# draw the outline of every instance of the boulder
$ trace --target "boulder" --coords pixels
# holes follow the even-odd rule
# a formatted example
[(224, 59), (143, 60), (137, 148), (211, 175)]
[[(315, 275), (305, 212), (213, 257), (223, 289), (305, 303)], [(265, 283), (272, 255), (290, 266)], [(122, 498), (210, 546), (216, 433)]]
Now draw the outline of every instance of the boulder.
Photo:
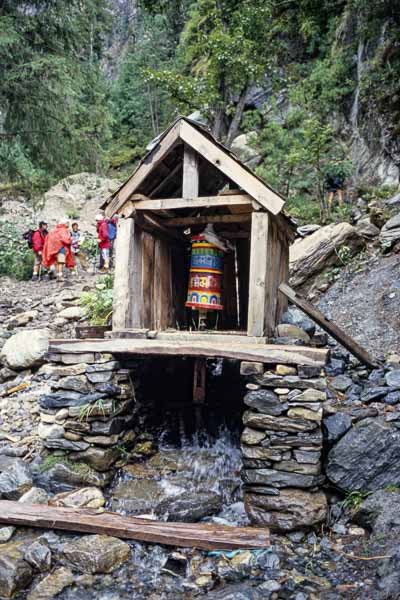
[(346, 491), (369, 490), (374, 491), (390, 485), (400, 485), (400, 471), (398, 467), (400, 458), (400, 431), (390, 422), (386, 422), (384, 417), (363, 419), (349, 430), (329, 452), (326, 467), (326, 473), (329, 479), (340, 489)]
[(24, 560), (24, 546), (23, 542), (11, 542), (0, 546), (0, 598), (11, 598), (20, 591), (24, 589), (29, 585), (33, 578), (33, 572), (31, 567), (28, 562)]
[(155, 509), (157, 514), (163, 517), (168, 516), (168, 520), (172, 521), (187, 522), (195, 522), (199, 521), (203, 518), (217, 513), (221, 511), (223, 505), (222, 498), (219, 494), (212, 492), (186, 492), (178, 496), (171, 496), (162, 501)]
[(130, 556), (130, 548), (128, 544), (116, 538), (105, 535), (88, 535), (71, 541), (64, 544), (62, 552), (65, 557), (71, 565), (80, 571), (92, 573), (111, 573), (127, 561)]
[(54, 493), (57, 493), (74, 490), (78, 487), (93, 486), (102, 488), (109, 484), (112, 476), (112, 473), (99, 473), (85, 464), (81, 463), (77, 463), (73, 466), (63, 462), (61, 457), (60, 462), (48, 469), (41, 472), (36, 476), (35, 483), (39, 484)]
[(315, 332), (316, 326), (314, 322), (309, 318), (299, 309), (295, 307), (291, 307), (282, 315), (281, 322), (283, 324), (287, 324), (294, 325), (300, 328), (306, 332), (309, 336), (313, 336)]
[(246, 161), (250, 159), (254, 159), (260, 155), (254, 147), (254, 145), (257, 140), (257, 131), (252, 131), (238, 136), (232, 141), (231, 150), (242, 160)]
[(101, 489), (94, 487), (86, 487), (74, 491), (61, 493), (56, 495), (51, 499), (50, 504), (54, 506), (74, 507), (81, 508), (99, 508), (105, 506), (105, 499)]
[(357, 509), (352, 518), (356, 523), (372, 531), (377, 535), (387, 535), (392, 533), (394, 529), (400, 529), (400, 491), (390, 491), (386, 490), (379, 490), (373, 493), (366, 498)]
[(0, 474), (0, 497), (4, 499), (15, 500), (19, 499), (21, 496), (31, 488), (33, 484), (31, 470), (28, 464), (20, 459), (13, 459), (13, 462), (9, 468)]
[(381, 230), (380, 235), (380, 242), (386, 244), (393, 244), (399, 240), (400, 240), (400, 213), (399, 213), (387, 221)]
[(84, 317), (85, 316), (85, 312), (83, 308), (78, 306), (70, 306), (60, 311), (57, 316), (62, 319), (73, 320), (78, 320)]
[(359, 220), (356, 226), (357, 233), (361, 236), (366, 239), (372, 239), (379, 236), (380, 231), (378, 227), (370, 221), (370, 217), (366, 217), (360, 220)]
[(350, 429), (352, 424), (352, 420), (350, 416), (346, 413), (339, 412), (335, 414), (324, 418), (323, 422), (326, 432), (328, 441), (333, 442), (337, 441)]
[(312, 492), (291, 488), (285, 489), (281, 489), (279, 495), (245, 494), (245, 505), (247, 513), (253, 525), (264, 527), (268, 527), (274, 532), (286, 532), (314, 526), (325, 521), (327, 516), (328, 506), (324, 492)]
[(0, 360), (10, 368), (18, 370), (25, 369), (41, 364), (44, 360), (45, 355), (48, 349), (49, 333), (47, 329), (39, 329), (35, 330), (25, 330), (17, 333), (8, 339), (2, 349), (0, 356)]
[(337, 264), (342, 264), (338, 255), (338, 250), (343, 246), (347, 246), (352, 254), (356, 253), (364, 245), (364, 241), (357, 232), (356, 228), (348, 223), (331, 224), (323, 227), (311, 235), (303, 239), (296, 241), (290, 248), (290, 264), (291, 282), (293, 286), (299, 286), (312, 276), (329, 266)]
[(59, 567), (39, 582), (30, 592), (27, 597), (27, 600), (52, 600), (66, 588), (74, 583), (75, 577), (70, 569), (63, 567)]
[[(112, 466), (121, 456), (119, 450), (116, 448), (104, 448), (90, 447), (82, 452), (75, 452), (70, 454), (69, 457), (71, 460), (85, 463), (97, 471), (108, 471)], [(89, 445), (85, 443), (85, 447)]]

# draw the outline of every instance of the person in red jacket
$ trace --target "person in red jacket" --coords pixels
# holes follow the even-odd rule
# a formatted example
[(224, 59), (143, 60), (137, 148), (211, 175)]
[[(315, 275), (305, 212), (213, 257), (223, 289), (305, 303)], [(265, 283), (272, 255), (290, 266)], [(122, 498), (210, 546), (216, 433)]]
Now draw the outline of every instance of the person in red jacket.
[(57, 275), (57, 282), (63, 283), (64, 267), (68, 269), (73, 269), (75, 265), (74, 258), (71, 247), (72, 242), (69, 230), (69, 220), (65, 218), (51, 230), (46, 237), (43, 250), (42, 261), (43, 266), (46, 268), (56, 267)]
[(38, 228), (32, 235), (32, 248), (34, 256), (34, 263), (33, 270), (32, 281), (37, 281), (42, 260), (42, 254), (44, 246), (46, 234), (48, 233), (47, 228), (48, 226), (46, 222), (40, 220)]
[(100, 254), (100, 270), (105, 273), (109, 272), (110, 260), (110, 252), (111, 244), (109, 239), (107, 222), (105, 218), (101, 213), (95, 216), (96, 222), (98, 239), (98, 243)]

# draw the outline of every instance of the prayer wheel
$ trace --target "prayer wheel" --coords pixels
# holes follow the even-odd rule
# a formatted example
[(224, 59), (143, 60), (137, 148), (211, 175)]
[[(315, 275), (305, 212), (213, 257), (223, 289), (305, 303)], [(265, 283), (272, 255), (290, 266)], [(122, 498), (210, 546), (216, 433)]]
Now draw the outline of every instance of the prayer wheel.
[(189, 276), (189, 282), (187, 300), (185, 306), (203, 312), (211, 310), (223, 311), (222, 297), (223, 252), (219, 247), (207, 240), (205, 235), (201, 234), (191, 237), (191, 262)]

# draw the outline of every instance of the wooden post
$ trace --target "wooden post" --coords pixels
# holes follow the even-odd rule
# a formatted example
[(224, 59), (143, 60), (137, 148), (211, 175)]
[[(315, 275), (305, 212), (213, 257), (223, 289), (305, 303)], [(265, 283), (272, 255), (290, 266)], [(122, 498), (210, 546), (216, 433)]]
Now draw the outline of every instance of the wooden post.
[(193, 198), (198, 196), (199, 188), (198, 154), (191, 147), (185, 144), (184, 151), (183, 174), (183, 179), (182, 194), (183, 198)]
[(269, 259), (268, 255), (269, 215), (265, 212), (252, 212), (252, 218), (251, 237), (250, 260), (249, 291), (248, 323), (247, 328), (247, 335), (260, 337), (271, 334), (269, 325), (266, 321), (267, 272)]
[(194, 364), (193, 387), (193, 402), (195, 410), (196, 428), (199, 429), (201, 428), (203, 423), (202, 414), (202, 408), (204, 404), (206, 395), (206, 359), (202, 358), (196, 358)]
[(140, 288), (141, 282), (141, 252), (140, 237), (138, 228), (132, 218), (124, 219), (120, 218), (118, 221), (118, 229), (116, 243), (113, 308), (113, 329), (120, 329), (136, 327), (140, 327), (139, 302), (140, 295), (136, 295)]

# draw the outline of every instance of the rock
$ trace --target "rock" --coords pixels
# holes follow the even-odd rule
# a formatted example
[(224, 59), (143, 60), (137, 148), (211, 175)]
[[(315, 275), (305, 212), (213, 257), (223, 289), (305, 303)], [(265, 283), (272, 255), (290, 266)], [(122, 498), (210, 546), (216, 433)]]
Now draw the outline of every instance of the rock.
[(258, 157), (259, 153), (252, 145), (256, 143), (258, 135), (256, 131), (252, 131), (238, 136), (232, 141), (231, 149), (241, 160), (246, 161)]
[(265, 448), (258, 446), (248, 446), (242, 445), (241, 448), (243, 456), (248, 459), (254, 459), (262, 461), (264, 460), (273, 461), (278, 461), (282, 460), (282, 453), (279, 449), (273, 448)]
[(251, 391), (246, 394), (244, 398), (244, 403), (248, 406), (262, 413), (274, 416), (279, 416), (287, 409), (287, 405), (285, 403), (281, 402), (277, 394), (269, 390), (261, 389), (259, 390)]
[(42, 440), (51, 439), (59, 439), (63, 437), (64, 433), (64, 429), (62, 426), (55, 424), (45, 424), (41, 422), (38, 427), (37, 431), (39, 436)]
[(266, 438), (266, 433), (262, 431), (254, 430), (246, 426), (242, 433), (241, 437), (241, 441), (243, 444), (254, 445), (258, 444)]
[(70, 306), (60, 311), (57, 316), (60, 318), (70, 320), (78, 320), (84, 317), (85, 316), (85, 312), (83, 308), (79, 306)]
[[(259, 591), (257, 588), (251, 587), (247, 584), (232, 584), (223, 587), (223, 588), (217, 591), (213, 591), (207, 592), (206, 596), (211, 600), (263, 600), (269, 597), (265, 595), (265, 593)], [(278, 589), (281, 587), (279, 585)]]
[(307, 344), (311, 343), (310, 342), (310, 338), (308, 334), (301, 328), (296, 325), (290, 324), (279, 324), (276, 329), (276, 335), (283, 338), (287, 337), (288, 338), (294, 338), (299, 339)]
[(3, 544), (9, 541), (13, 536), (15, 532), (15, 527), (11, 526), (6, 526), (8, 527), (1, 527), (0, 530), (0, 544)]
[(300, 418), (292, 419), (284, 417), (275, 417), (264, 414), (251, 412), (252, 411), (246, 411), (243, 416), (243, 423), (248, 426), (256, 429), (292, 432), (312, 431), (314, 429), (318, 426), (318, 422), (302, 419)]
[(310, 388), (299, 394), (294, 395), (289, 397), (289, 402), (295, 401), (296, 402), (322, 402), (326, 400), (326, 393), (315, 389)]
[(64, 377), (56, 381), (51, 382), (51, 388), (57, 390), (59, 389), (70, 390), (84, 394), (88, 393), (91, 389), (88, 383), (85, 375), (79, 375), (75, 376), (70, 376)]
[(321, 465), (319, 461), (313, 464), (311, 463), (299, 463), (295, 460), (281, 460), (283, 461), (273, 463), (273, 468), (276, 470), (296, 473), (310, 475), (319, 475), (321, 471)]
[(353, 521), (372, 531), (377, 535), (389, 535), (395, 530), (400, 529), (400, 491), (378, 490), (364, 499), (352, 517)]
[(345, 392), (352, 384), (353, 383), (351, 378), (345, 375), (338, 375), (331, 380), (330, 385), (332, 388), (340, 392)]
[(19, 502), (25, 503), (36, 504), (48, 504), (49, 497), (47, 493), (44, 489), (37, 487), (33, 487), (25, 493), (20, 497)]
[(298, 450), (294, 450), (293, 455), (295, 459), (298, 463), (306, 463), (315, 464), (319, 463), (319, 462), (321, 458), (321, 453), (318, 451), (310, 451)]
[(314, 391), (320, 391), (324, 394), (323, 398), (326, 399), (325, 391), (327, 386), (327, 382), (325, 378), (303, 380), (298, 376), (292, 376), (278, 377), (275, 375), (267, 372), (261, 377), (256, 377), (255, 379), (258, 384), (264, 387), (272, 388), (279, 387), (286, 387), (292, 389), (306, 390), (310, 388)]
[(261, 363), (242, 361), (240, 364), (240, 373), (242, 376), (257, 375), (263, 375), (264, 371), (264, 365), (265, 364)]
[(34, 542), (28, 546), (24, 553), (24, 559), (36, 570), (40, 572), (44, 572), (50, 569), (51, 565), (51, 550), (47, 545), (44, 540), (39, 540)]
[(270, 469), (244, 469), (242, 472), (242, 478), (245, 484), (256, 485), (266, 485), (281, 488), (290, 487), (307, 488), (316, 486), (322, 483), (324, 478), (318, 475), (307, 475), (296, 473), (292, 473)]
[(297, 227), (297, 231), (298, 233), (301, 237), (305, 237), (317, 231), (321, 228), (321, 225), (315, 224), (309, 224)]
[(60, 462), (48, 469), (40, 473), (36, 477), (36, 482), (54, 493), (69, 491), (73, 490), (78, 487), (92, 486), (103, 487), (110, 483), (112, 473), (99, 473), (85, 464), (77, 464), (73, 466), (69, 464), (64, 464), (61, 457)]
[[(97, 392), (86, 394), (81, 394), (77, 392), (67, 390), (63, 390), (42, 396), (39, 400), (39, 406), (44, 409), (56, 409), (68, 407), (81, 407), (89, 404), (93, 404), (99, 400), (104, 399), (106, 394)], [(90, 415), (96, 416), (96, 414), (102, 407), (94, 407), (91, 410)]]
[(400, 391), (395, 391), (387, 394), (384, 398), (385, 405), (386, 404), (391, 405), (395, 405), (399, 403), (400, 401)]
[(106, 383), (110, 381), (112, 377), (113, 373), (112, 371), (100, 371), (102, 372), (89, 373), (88, 372), (86, 376), (89, 381), (90, 382), (94, 384), (102, 383)]
[(172, 496), (167, 498), (157, 505), (155, 510), (158, 515), (168, 515), (168, 520), (172, 521), (187, 522), (195, 522), (199, 521), (203, 518), (217, 513), (221, 511), (223, 505), (222, 498), (219, 494), (212, 492), (186, 492), (178, 496)]
[(48, 377), (62, 377), (77, 376), (85, 373), (85, 372), (88, 367), (88, 365), (84, 363), (79, 364), (67, 365), (65, 366), (53, 364), (48, 363), (43, 365), (38, 371), (38, 375), (44, 375)]
[(304, 331), (311, 337), (314, 335), (316, 327), (314, 322), (308, 317), (299, 309), (294, 307), (290, 307), (282, 316), (281, 321), (282, 324), (290, 324), (296, 326), (300, 328)]
[(299, 419), (315, 421), (320, 422), (322, 419), (322, 409), (314, 410), (310, 410), (307, 408), (300, 407), (291, 408), (286, 415), (291, 419)]
[(117, 417), (109, 419), (106, 421), (93, 421), (90, 428), (93, 435), (105, 435), (107, 436), (121, 433), (124, 429), (129, 427), (130, 422), (127, 416)]
[(327, 437), (328, 441), (333, 442), (337, 441), (350, 429), (352, 424), (352, 420), (350, 416), (346, 413), (339, 412), (335, 414), (327, 417), (323, 419), (323, 424), (327, 433)]
[(282, 365), (278, 364), (276, 367), (276, 371), (277, 375), (283, 376), (290, 375), (297, 375), (297, 368), (286, 365)]
[(52, 438), (44, 440), (44, 444), (47, 448), (65, 450), (73, 452), (80, 452), (89, 449), (89, 445), (87, 442), (79, 441), (72, 441), (64, 438), (56, 439)]
[(23, 542), (11, 542), (0, 547), (0, 597), (5, 598), (10, 598), (20, 591), (26, 588), (32, 580), (33, 576), (33, 572), (31, 566), (25, 561), (23, 556), (24, 548)]
[[(136, 515), (145, 514), (155, 510), (158, 504), (164, 500), (167, 496), (165, 488), (160, 481), (156, 481), (152, 479), (135, 479), (119, 482), (114, 489), (110, 502), (111, 510), (118, 512), (122, 510), (130, 515)], [(178, 488), (179, 493), (184, 489)]]
[(19, 327), (26, 326), (30, 322), (35, 319), (38, 315), (38, 310), (32, 310), (28, 311), (14, 315), (8, 319), (7, 319), (6, 323), (10, 326), (7, 328), (11, 328), (10, 325), (14, 327)]
[(116, 538), (105, 535), (88, 535), (64, 544), (62, 552), (71, 565), (80, 571), (92, 573), (111, 573), (127, 561), (130, 556), (130, 548), (128, 544)]
[[(100, 471), (108, 471), (112, 466), (120, 457), (120, 452), (115, 448), (105, 448), (105, 449), (93, 447), (89, 447), (84, 452), (74, 452), (69, 455), (69, 460), (82, 462), (87, 464), (94, 469)], [(85, 444), (86, 448), (88, 445), (86, 442)]]
[(400, 472), (398, 468), (400, 457), (400, 431), (382, 417), (364, 419), (349, 430), (329, 452), (326, 467), (326, 473), (328, 477), (338, 488), (346, 491), (367, 490), (375, 490), (391, 485), (400, 485)]
[(387, 199), (387, 204), (389, 205), (393, 205), (400, 204), (400, 193), (398, 193), (388, 200)]
[(361, 395), (361, 401), (365, 403), (376, 402), (374, 401), (380, 400), (386, 396), (391, 390), (387, 387), (381, 386), (374, 387), (368, 388), (363, 391)]
[(309, 492), (297, 489), (288, 488), (280, 490), (279, 496), (268, 496), (257, 494), (245, 494), (245, 504), (246, 510), (253, 525), (264, 527), (268, 527), (274, 532), (285, 532), (314, 526), (325, 521), (327, 516), (328, 506), (324, 492)]
[(8, 339), (1, 350), (0, 359), (9, 368), (18, 370), (28, 368), (39, 365), (44, 361), (44, 357), (48, 349), (48, 345), (49, 335), (48, 330), (41, 329), (35, 330), (27, 330), (19, 332)]
[(312, 276), (329, 266), (340, 264), (340, 260), (338, 250), (342, 246), (347, 246), (352, 254), (356, 252), (364, 245), (364, 241), (357, 232), (356, 228), (348, 223), (331, 224), (323, 227), (311, 235), (303, 239), (296, 241), (290, 248), (290, 263), (291, 285), (295, 287), (299, 286)]
[(63, 567), (59, 567), (39, 582), (27, 596), (27, 600), (52, 600), (66, 588), (74, 583), (75, 577), (70, 569)]
[(400, 369), (396, 369), (396, 370), (391, 371), (386, 374), (385, 379), (386, 383), (389, 387), (398, 388), (400, 389)]
[(359, 220), (356, 226), (357, 233), (364, 238), (369, 240), (379, 236), (380, 231), (378, 227), (370, 221), (369, 216)]
[(31, 488), (33, 484), (31, 471), (28, 464), (19, 459), (14, 459), (12, 465), (5, 471), (0, 474), (0, 497), (4, 499), (13, 500), (17, 500), (26, 492)]
[(66, 492), (55, 495), (49, 503), (54, 506), (74, 507), (83, 508), (83, 507), (90, 508), (99, 508), (105, 506), (105, 499), (101, 489), (94, 487), (86, 487), (70, 492)]
[(387, 243), (394, 243), (400, 239), (400, 213), (399, 213), (387, 221), (381, 230), (380, 235), (380, 242)]

